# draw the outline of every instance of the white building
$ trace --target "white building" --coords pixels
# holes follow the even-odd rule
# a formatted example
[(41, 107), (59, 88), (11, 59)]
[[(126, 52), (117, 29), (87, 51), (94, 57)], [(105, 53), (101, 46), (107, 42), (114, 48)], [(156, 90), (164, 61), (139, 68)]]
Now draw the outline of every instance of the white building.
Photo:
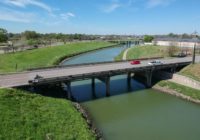
[(165, 46), (173, 46), (182, 47), (186, 47), (193, 48), (196, 43), (196, 46), (200, 46), (200, 41), (195, 41), (191, 39), (184, 39), (168, 38), (156, 38), (158, 39), (154, 39), (153, 42), (154, 45)]

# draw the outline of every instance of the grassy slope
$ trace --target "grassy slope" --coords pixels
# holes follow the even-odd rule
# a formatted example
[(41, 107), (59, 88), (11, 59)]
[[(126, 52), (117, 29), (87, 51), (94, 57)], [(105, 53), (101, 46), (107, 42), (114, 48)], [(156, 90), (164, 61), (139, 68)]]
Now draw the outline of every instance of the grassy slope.
[(115, 58), (116, 62), (118, 60), (122, 60), (123, 56), (124, 53), (126, 49), (124, 50), (117, 56)]
[(84, 43), (77, 43), (69, 44), (61, 46), (55, 47), (42, 48), (34, 50), (24, 51), (25, 52), (20, 52), (13, 54), (6, 54), (0, 55), (0, 73), (11, 72), (17, 71), (16, 70), (16, 65), (17, 63), (18, 71), (26, 70), (24, 69), (30, 68), (47, 66), (51, 66), (57, 62), (60, 58), (74, 54), (87, 51), (105, 47), (107, 46), (114, 45), (114, 44), (106, 42), (86, 42)]
[(186, 67), (182, 70), (181, 70), (180, 74), (184, 75), (185, 76), (189, 77), (195, 80), (200, 81), (200, 64), (196, 64), (194, 65), (190, 65)]
[[(159, 46), (139, 46), (135, 47), (129, 50), (127, 54), (127, 58), (130, 59), (146, 58), (153, 57), (162, 57), (167, 56), (166, 49), (167, 51), (167, 47)], [(121, 60), (123, 55), (121, 53), (117, 58), (117, 60)]]
[(0, 139), (13, 139), (17, 140), (28, 139), (35, 139), (39, 140), (48, 139), (60, 139), (58, 140), (77, 139), (83, 140), (86, 139), (95, 139), (93, 135), (90, 131), (85, 121), (81, 116), (81, 114), (77, 112), (70, 102), (66, 100), (49, 98), (38, 95), (29, 94), (19, 90), (7, 89), (0, 89)]
[(157, 84), (162, 87), (166, 87), (170, 89), (172, 89), (178, 92), (191, 97), (194, 99), (196, 99), (200, 100), (200, 90), (197, 90), (192, 88), (177, 84), (172, 82), (166, 81), (162, 81)]

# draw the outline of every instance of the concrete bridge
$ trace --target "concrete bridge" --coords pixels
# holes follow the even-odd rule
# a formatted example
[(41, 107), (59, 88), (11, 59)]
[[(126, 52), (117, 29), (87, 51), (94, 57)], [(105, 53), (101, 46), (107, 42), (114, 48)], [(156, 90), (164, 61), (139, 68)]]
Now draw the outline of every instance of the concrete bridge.
[[(169, 69), (175, 71), (176, 68), (183, 67), (190, 64), (192, 60), (192, 57), (184, 57), (186, 58), (181, 58), (165, 59), (161, 60), (163, 64), (151, 65), (147, 64), (152, 60), (147, 60), (141, 61), (141, 64), (137, 65), (130, 65), (130, 61), (112, 62), (100, 63), (86, 64), (66, 66), (62, 66), (47, 68), (40, 69), (29, 71), (19, 73), (15, 73), (6, 75), (0, 75), (0, 87), (3, 88), (15, 87), (28, 86), (35, 86), (53, 84), (64, 84), (67, 88), (68, 94), (68, 98), (71, 99), (71, 82), (80, 80), (91, 79), (92, 81), (92, 88), (95, 94), (95, 79), (98, 79), (105, 83), (106, 87), (106, 95), (109, 96), (110, 94), (110, 77), (116, 75), (127, 74), (127, 81), (130, 88), (131, 83), (131, 79), (134, 74), (135, 77), (142, 76), (145, 81), (145, 84), (147, 87), (151, 87), (152, 75), (157, 71)], [(200, 56), (196, 57), (196, 61), (200, 62)]]
[(125, 46), (129, 47), (134, 44), (135, 45), (139, 45), (144, 42), (140, 40), (113, 40), (109, 42), (120, 44), (127, 45)]

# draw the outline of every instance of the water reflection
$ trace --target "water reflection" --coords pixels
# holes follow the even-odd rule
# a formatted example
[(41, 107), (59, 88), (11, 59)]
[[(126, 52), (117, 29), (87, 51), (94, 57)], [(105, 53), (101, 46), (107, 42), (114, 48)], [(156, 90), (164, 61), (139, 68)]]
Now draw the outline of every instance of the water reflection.
[[(72, 83), (72, 94), (76, 101), (81, 102), (90, 100), (94, 99), (92, 91), (91, 80), (84, 80), (86, 81), (81, 81)], [(121, 94), (127, 94), (128, 89), (127, 82), (127, 76), (125, 75), (120, 75), (122, 76), (117, 76), (111, 77), (110, 88), (110, 92), (112, 97), (113, 96)], [(104, 83), (98, 80), (95, 80), (95, 94), (97, 99), (100, 98), (106, 97), (106, 87)], [(141, 84), (134, 80), (132, 80), (131, 83), (131, 91), (135, 91), (144, 89), (145, 88), (144, 85)]]

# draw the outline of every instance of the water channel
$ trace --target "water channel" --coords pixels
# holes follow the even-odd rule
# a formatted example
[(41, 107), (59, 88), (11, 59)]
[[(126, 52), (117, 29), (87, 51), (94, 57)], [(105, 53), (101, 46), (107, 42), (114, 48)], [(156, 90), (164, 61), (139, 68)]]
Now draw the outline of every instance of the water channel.
[[(199, 105), (182, 100), (173, 96), (169, 95), (156, 91), (152, 89), (145, 89), (144, 86), (136, 81), (132, 80), (132, 91), (128, 93), (126, 79), (126, 75), (122, 75), (120, 76), (116, 76), (111, 78), (111, 97), (105, 97), (105, 86), (101, 81), (96, 80), (96, 94), (97, 98), (93, 100), (91, 85), (91, 81), (89, 80), (81, 81), (72, 83), (72, 90), (74, 98), (78, 101), (82, 102), (81, 104), (88, 110), (92, 117), (95, 123), (98, 128), (103, 134), (104, 138), (108, 140), (200, 140), (200, 105)], [(64, 65), (73, 64), (92, 62), (111, 61), (116, 56), (124, 49), (124, 45), (123, 47), (111, 48), (97, 51), (90, 53), (84, 54), (66, 61), (63, 63)]]

